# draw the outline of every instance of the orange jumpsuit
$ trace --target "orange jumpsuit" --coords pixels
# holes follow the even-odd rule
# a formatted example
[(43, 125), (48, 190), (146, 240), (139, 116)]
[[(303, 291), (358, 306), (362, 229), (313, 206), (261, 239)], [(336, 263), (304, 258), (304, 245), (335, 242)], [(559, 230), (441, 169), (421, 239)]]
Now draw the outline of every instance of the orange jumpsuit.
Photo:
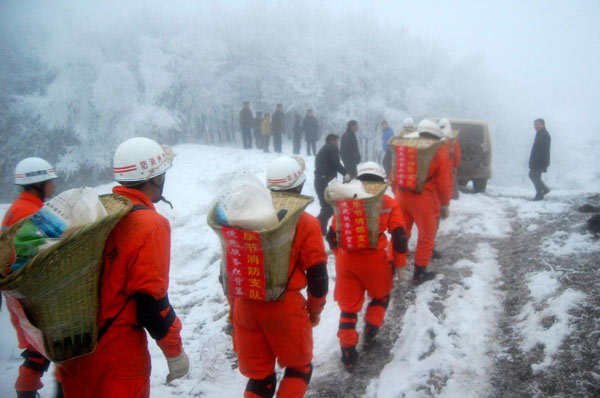
[(170, 223), (155, 211), (154, 205), (144, 193), (134, 189), (118, 186), (112, 191), (130, 199), (134, 206), (145, 206), (140, 210), (131, 212), (123, 217), (110, 234), (105, 247), (103, 273), (101, 281), (99, 324), (100, 329), (111, 318), (115, 319), (100, 340), (95, 351), (89, 355), (67, 361), (59, 365), (65, 397), (70, 398), (149, 397), (151, 364), (145, 328), (156, 341), (166, 357), (177, 357), (183, 350), (180, 336), (181, 324), (169, 303), (167, 293), (169, 281), (170, 249)]
[[(434, 242), (438, 227), (438, 219), (440, 215), (440, 206), (448, 206), (453, 194), (453, 185), (450, 158), (447, 145), (442, 145), (436, 153), (431, 163), (426, 184), (422, 193), (418, 193), (394, 188), (394, 194), (403, 212), (406, 228), (406, 232), (409, 240), (413, 224), (417, 224), (418, 234), (418, 239), (415, 257), (415, 264), (419, 266), (428, 266), (434, 247)], [(406, 265), (405, 257), (401, 265)]]
[[(393, 234), (398, 227), (404, 229), (404, 218), (401, 210), (392, 197), (384, 195), (380, 217), (379, 232), (380, 236), (377, 249), (348, 250), (342, 248), (336, 249), (336, 281), (334, 295), (341, 311), (338, 335), (341, 347), (352, 347), (358, 343), (358, 334), (356, 330), (357, 314), (362, 308), (365, 298), (365, 290), (371, 299), (365, 314), (365, 323), (378, 329), (382, 325), (389, 300), (389, 294), (393, 286), (393, 275), (386, 249), (388, 245), (388, 240), (385, 234), (386, 230)], [(400, 266), (404, 259), (403, 253), (392, 250), (393, 265)], [(336, 215), (332, 221), (332, 228), (335, 232), (336, 224)]]
[(460, 145), (458, 139), (453, 139), (454, 145), (454, 149), (451, 153), (451, 164), (455, 174), (456, 174), (456, 170), (459, 168), (461, 157), (461, 150)]
[[(49, 365), (49, 361), (40, 354), (37, 351), (32, 345), (28, 343), (21, 327), (17, 316), (9, 306), (11, 322), (16, 330), (19, 348), (26, 350), (21, 354), (26, 361), (19, 367), (19, 374), (15, 386), (16, 392), (36, 391), (42, 388), (41, 376), (47, 369)], [(2, 233), (8, 227), (40, 210), (44, 205), (42, 201), (36, 196), (27, 192), (22, 192), (19, 197), (11, 206), (6, 213), (2, 222)]]
[[(273, 397), (275, 389), (275, 362), (286, 369), (277, 393), (278, 398), (304, 397), (312, 371), (312, 326), (308, 314), (320, 314), (325, 304), (327, 289), (326, 255), (319, 220), (307, 213), (303, 213), (298, 222), (292, 248), (289, 269), (290, 279), (287, 290), (281, 300), (268, 302), (236, 298), (234, 310), (233, 344), (238, 357), (240, 372), (249, 379), (244, 398)], [(308, 285), (308, 300), (299, 292)], [(315, 288), (315, 282), (320, 285)], [(319, 275), (315, 276), (317, 270)]]

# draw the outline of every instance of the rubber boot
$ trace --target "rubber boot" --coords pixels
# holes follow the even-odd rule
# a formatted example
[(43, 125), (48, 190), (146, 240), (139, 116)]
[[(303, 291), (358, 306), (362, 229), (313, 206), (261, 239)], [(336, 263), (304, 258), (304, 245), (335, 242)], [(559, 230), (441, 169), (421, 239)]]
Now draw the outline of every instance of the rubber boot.
[(373, 348), (373, 347), (377, 345), (376, 337), (379, 330), (380, 329), (376, 326), (367, 323), (365, 326), (364, 332), (364, 336), (363, 347), (365, 350), (369, 350)]
[(415, 265), (414, 273), (413, 278), (413, 284), (415, 285), (419, 285), (427, 281), (433, 280), (435, 278), (436, 274), (435, 272), (426, 272), (427, 267)]
[(345, 367), (348, 371), (352, 370), (358, 361), (359, 355), (358, 351), (356, 350), (356, 346), (349, 347), (341, 347), (342, 355), (341, 360)]

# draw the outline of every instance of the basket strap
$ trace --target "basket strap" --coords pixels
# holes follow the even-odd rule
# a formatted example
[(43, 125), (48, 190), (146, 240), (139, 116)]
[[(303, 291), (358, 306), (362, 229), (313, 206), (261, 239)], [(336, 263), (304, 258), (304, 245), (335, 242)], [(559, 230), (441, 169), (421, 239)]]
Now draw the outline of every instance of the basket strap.
[(127, 306), (132, 296), (129, 296), (123, 306), (115, 316), (108, 319), (105, 322), (99, 330), (98, 333), (98, 343), (102, 337)]
[(281, 299), (287, 290), (291, 281), (291, 280), (297, 269), (298, 265), (299, 262), (297, 262), (294, 267), (292, 272), (289, 277), (286, 283), (285, 289), (283, 291), (280, 295), (276, 300), (277, 301)]
[[(129, 296), (123, 306), (114, 317), (109, 318), (105, 322), (101, 327), (98, 332), (98, 343), (102, 337), (126, 307), (132, 297), (133, 296)], [(150, 209), (146, 206), (138, 204), (133, 206), (129, 212), (129, 213), (140, 210), (145, 210)]]

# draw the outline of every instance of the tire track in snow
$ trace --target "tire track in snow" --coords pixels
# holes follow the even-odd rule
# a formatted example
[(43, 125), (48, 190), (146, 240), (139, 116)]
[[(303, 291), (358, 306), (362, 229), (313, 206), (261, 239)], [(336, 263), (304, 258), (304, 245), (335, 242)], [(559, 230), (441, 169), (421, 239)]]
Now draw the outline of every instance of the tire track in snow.
[[(494, 342), (497, 316), (500, 310), (501, 297), (497, 290), (497, 282), (500, 277), (500, 267), (496, 259), (497, 253), (489, 244), (481, 243), (476, 246), (475, 261), (461, 259), (452, 266), (466, 274), (459, 283), (453, 283), (447, 286), (447, 295), (441, 294), (440, 289), (443, 279), (419, 287), (415, 303), (409, 307), (402, 321), (402, 331), (392, 350), (393, 359), (382, 371), (379, 379), (373, 380), (367, 390), (366, 397), (373, 398), (425, 397), (436, 396), (457, 397), (480, 397), (489, 391), (489, 372), (493, 366), (492, 355), (497, 348)], [(435, 310), (435, 303), (443, 305), (443, 310)]]
[[(539, 204), (511, 198), (498, 198), (510, 206), (514, 234), (508, 239), (498, 244), (497, 248), (502, 255), (503, 291), (506, 297), (498, 336), (503, 349), (496, 359), (497, 364), (493, 377), (493, 397), (585, 397), (600, 396), (600, 340), (597, 332), (600, 328), (600, 276), (597, 271), (599, 244), (587, 239), (586, 246), (582, 248), (580, 237), (585, 235), (582, 224), (586, 217), (574, 210), (584, 202), (581, 197), (568, 197)], [(577, 243), (571, 252), (567, 246), (571, 243)], [(553, 244), (558, 245), (560, 250), (553, 250)]]

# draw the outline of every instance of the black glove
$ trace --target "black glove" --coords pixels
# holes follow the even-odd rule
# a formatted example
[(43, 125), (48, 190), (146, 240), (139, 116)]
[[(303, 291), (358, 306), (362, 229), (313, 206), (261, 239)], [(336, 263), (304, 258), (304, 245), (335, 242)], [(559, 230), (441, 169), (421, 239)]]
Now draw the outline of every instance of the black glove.
[(331, 250), (337, 249), (337, 236), (335, 232), (332, 227), (329, 227), (329, 229), (326, 235), (326, 239), (329, 245)]
[(406, 233), (403, 227), (398, 227), (392, 231), (392, 239), (394, 251), (400, 254), (406, 254), (408, 246), (408, 241)]

